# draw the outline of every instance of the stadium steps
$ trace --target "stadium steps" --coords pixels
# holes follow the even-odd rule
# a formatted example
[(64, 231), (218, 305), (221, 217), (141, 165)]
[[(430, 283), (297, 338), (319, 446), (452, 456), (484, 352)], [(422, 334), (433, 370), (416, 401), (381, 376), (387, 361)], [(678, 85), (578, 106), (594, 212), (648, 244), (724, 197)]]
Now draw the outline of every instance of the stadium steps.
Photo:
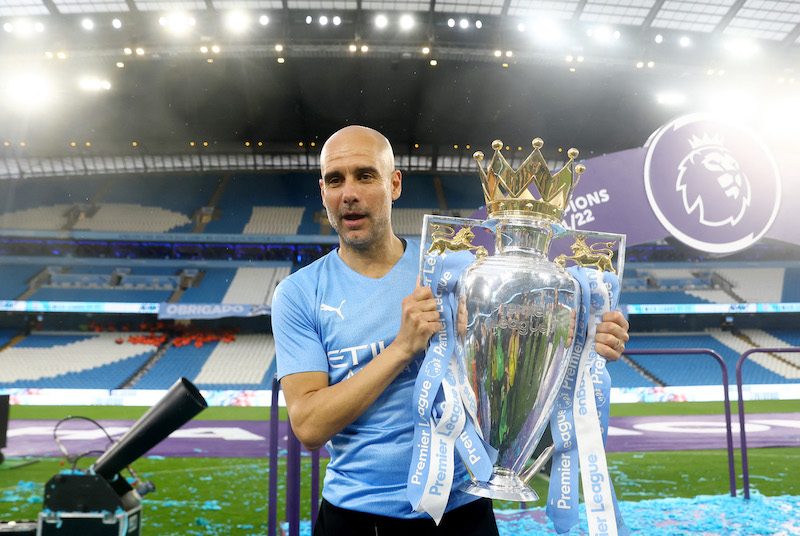
[(23, 333), (19, 333), (11, 338), (11, 339), (2, 345), (0, 345), (0, 353), (8, 349), (13, 347), (26, 338), (26, 335)]
[(217, 207), (225, 191), (231, 180), (232, 174), (227, 172), (220, 181), (214, 191), (204, 208), (208, 207), (212, 209), (211, 217), (208, 219), (200, 217), (201, 213), (200, 210), (196, 211), (194, 218), (195, 223), (192, 232), (195, 233), (203, 233), (209, 222), (219, 216)]
[(666, 386), (666, 382), (665, 382), (645, 368), (638, 363), (634, 360), (623, 354), (619, 359), (624, 362), (634, 369), (640, 375), (658, 386), (662, 387)]
[(18, 296), (16, 299), (21, 301), (30, 299), (32, 295), (36, 293), (40, 289), (42, 285), (49, 282), (50, 274), (48, 268), (44, 268), (30, 279), (28, 289)]
[[(753, 355), (748, 359), (755, 359), (758, 355), (770, 356), (778, 361), (783, 365), (775, 364), (776, 368), (771, 370), (787, 378), (796, 379), (800, 378), (800, 355), (793, 353), (787, 353), (768, 352)], [(784, 341), (773, 336), (762, 330), (733, 330), (734, 335), (745, 341), (754, 348), (782, 347), (786, 345)]]
[(737, 293), (734, 289), (734, 284), (728, 279), (716, 271), (712, 276), (712, 281), (717, 287), (721, 289), (733, 299), (735, 303), (744, 303), (747, 301)]
[(171, 346), (174, 338), (169, 338), (163, 342), (148, 360), (143, 363), (135, 372), (119, 385), (118, 389), (126, 389), (133, 388), (144, 375), (152, 369), (155, 364), (159, 361)]
[[(740, 336), (738, 331), (724, 331), (721, 329), (718, 328), (714, 329), (707, 329), (706, 332), (718, 341), (732, 349), (737, 353), (740, 354), (747, 350), (759, 347), (749, 336)], [(783, 378), (800, 378), (800, 369), (791, 368), (771, 355), (764, 353), (756, 353), (749, 357), (749, 361), (758, 365)]]

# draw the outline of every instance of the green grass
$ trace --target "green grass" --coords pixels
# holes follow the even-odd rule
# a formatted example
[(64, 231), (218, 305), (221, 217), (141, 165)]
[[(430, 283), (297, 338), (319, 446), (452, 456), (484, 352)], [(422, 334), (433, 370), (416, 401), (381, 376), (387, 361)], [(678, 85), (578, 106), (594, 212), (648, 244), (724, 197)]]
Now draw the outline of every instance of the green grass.
[[(146, 458), (135, 461), (134, 467), (140, 475), (155, 482), (158, 491), (144, 497), (144, 533), (162, 536), (201, 534), (262, 535), (266, 533), (268, 472), (267, 459), (216, 458), (181, 458), (153, 459)], [(717, 495), (728, 493), (727, 453), (724, 449), (670, 452), (608, 453), (609, 466), (620, 500), (635, 501), (668, 497), (692, 497), (705, 494)], [(42, 509), (43, 486), (47, 480), (65, 468), (59, 459), (33, 459), (31, 464), (12, 468), (25, 460), (12, 459), (0, 466), (0, 520), (34, 519)], [(800, 449), (784, 448), (749, 449), (751, 488), (769, 496), (789, 494), (800, 495)], [(72, 414), (101, 419), (135, 419), (148, 408), (79, 406), (74, 407), (12, 406), (11, 419), (56, 419)], [(722, 414), (722, 403), (701, 403), (617, 404), (612, 406), (612, 415)], [(266, 420), (269, 414), (268, 408), (210, 408), (200, 414), (199, 418), (227, 420)], [(780, 413), (800, 411), (800, 401), (753, 401), (746, 404), (747, 413)], [(303, 457), (303, 517), (309, 518), (309, 458)], [(284, 518), (285, 473), (284, 460), (280, 461), (278, 519)], [(548, 487), (545, 477), (537, 477), (532, 484), (543, 499), (533, 506), (542, 506)], [(736, 451), (737, 489), (742, 487), (740, 453)], [(519, 508), (518, 503), (497, 502), (497, 508)], [(90, 466), (91, 459), (83, 459), (80, 467)]]

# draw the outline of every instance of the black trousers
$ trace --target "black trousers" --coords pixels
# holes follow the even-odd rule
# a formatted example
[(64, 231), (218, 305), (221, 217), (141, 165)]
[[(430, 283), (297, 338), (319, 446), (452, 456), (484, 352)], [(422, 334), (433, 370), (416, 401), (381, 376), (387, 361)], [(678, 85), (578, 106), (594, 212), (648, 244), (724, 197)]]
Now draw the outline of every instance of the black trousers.
[(438, 527), (429, 517), (418, 519), (400, 519), (348, 510), (337, 507), (323, 499), (313, 531), (313, 536), (491, 536), (499, 536), (491, 500), (482, 498), (450, 511), (446, 513)]

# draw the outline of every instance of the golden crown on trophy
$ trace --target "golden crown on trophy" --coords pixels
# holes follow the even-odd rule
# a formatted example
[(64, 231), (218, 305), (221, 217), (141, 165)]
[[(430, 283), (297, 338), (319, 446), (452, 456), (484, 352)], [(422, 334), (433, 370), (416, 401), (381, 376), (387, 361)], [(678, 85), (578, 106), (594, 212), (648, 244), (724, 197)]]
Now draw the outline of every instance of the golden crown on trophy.
[[(494, 153), (485, 170), (481, 163), (484, 159), (484, 154), (480, 151), (475, 152), (473, 156), (478, 163), (486, 204), (488, 217), (507, 216), (525, 216), (552, 221), (560, 222), (573, 190), (586, 167), (581, 164), (575, 164), (574, 160), (578, 157), (579, 151), (573, 147), (566, 152), (569, 159), (562, 169), (552, 175), (540, 150), (545, 142), (540, 138), (536, 138), (531, 142), (534, 150), (515, 171), (501, 153), (503, 142), (499, 140), (492, 141)], [(535, 198), (528, 188), (533, 183), (541, 198)]]

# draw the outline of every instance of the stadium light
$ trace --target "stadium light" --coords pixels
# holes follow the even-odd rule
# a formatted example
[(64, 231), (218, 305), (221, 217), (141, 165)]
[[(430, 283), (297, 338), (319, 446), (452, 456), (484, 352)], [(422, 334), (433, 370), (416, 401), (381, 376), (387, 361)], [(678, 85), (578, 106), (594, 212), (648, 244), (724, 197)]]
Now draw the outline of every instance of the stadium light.
[(692, 45), (692, 41), (690, 37), (686, 36), (681, 36), (679, 39), (679, 43), (680, 47), (684, 48), (688, 48)]
[(619, 40), (621, 36), (620, 32), (609, 27), (605, 26), (599, 26), (597, 27), (591, 28), (587, 31), (587, 35), (599, 43), (606, 44), (611, 44), (614, 40)]
[(661, 34), (656, 34), (654, 37), (654, 42), (657, 44), (661, 44), (663, 41), (663, 35)]
[(414, 18), (409, 14), (402, 14), (399, 20), (399, 25), (402, 31), (409, 31), (414, 28), (415, 24)]
[(186, 34), (195, 26), (196, 22), (194, 18), (182, 12), (173, 12), (159, 18), (159, 24), (174, 35), (180, 36)]
[(114, 18), (112, 21), (112, 27), (115, 29), (121, 29), (122, 27), (122, 21), (118, 18)]
[(358, 48), (355, 44), (350, 44), (349, 47), (349, 51), (354, 53), (355, 52), (359, 49)]
[(92, 31), (94, 29), (95, 25), (92, 19), (89, 18), (85, 18), (81, 20), (81, 26), (84, 30), (88, 31)]
[(33, 112), (45, 108), (53, 99), (55, 95), (53, 84), (49, 79), (40, 73), (36, 72), (30, 72), (17, 75), (4, 81), (4, 83), (0, 83), (3, 87), (7, 103), (14, 110), (18, 110), (28, 112)]
[(332, 22), (334, 26), (338, 26), (341, 25), (342, 20), (340, 16), (337, 15), (332, 18)]
[(671, 91), (664, 91), (656, 94), (656, 100), (660, 105), (669, 106), (679, 106), (685, 104), (686, 100), (686, 96), (683, 94)]
[(10, 22), (5, 22), (3, 25), (3, 29), (8, 33), (12, 33), (14, 30), (14, 25)]
[(483, 24), (481, 20), (477, 20), (476, 19), (475, 24), (476, 29), (481, 29)]
[(532, 38), (539, 42), (547, 44), (556, 44), (560, 42), (562, 37), (561, 27), (554, 20), (547, 18), (539, 18), (532, 22), (531, 31)]
[(111, 85), (109, 81), (104, 79), (99, 78), (94, 76), (89, 76), (79, 79), (79, 87), (85, 91), (94, 92), (107, 91), (111, 89)]
[(228, 30), (235, 34), (241, 34), (247, 31), (250, 23), (250, 17), (245, 13), (239, 10), (235, 10), (229, 12), (226, 16), (225, 21), (225, 25)]
[(268, 15), (261, 15), (258, 20), (258, 21), (261, 26), (265, 26), (269, 24), (270, 20)]
[(305, 17), (305, 21), (308, 26), (309, 25), (313, 22), (313, 17), (309, 15)]
[(423, 55), (426, 55), (430, 53), (430, 47), (426, 46), (422, 48), (421, 51)]
[(468, 29), (470, 25), (469, 20), (465, 18), (463, 18), (459, 20), (459, 27), (462, 29)]
[(455, 27), (456, 23), (455, 19), (451, 18), (449, 18), (447, 22), (448, 27), (452, 28)]
[(745, 60), (750, 59), (758, 53), (759, 49), (758, 45), (754, 41), (746, 39), (732, 39), (724, 43), (724, 48), (731, 58), (739, 60)]
[(135, 50), (136, 55), (138, 56), (142, 56), (146, 53), (145, 52), (144, 48), (141, 47), (137, 47)]
[(318, 21), (321, 26), (325, 26), (328, 24), (329, 20), (327, 16), (323, 15), (319, 17)]
[(24, 19), (4, 23), (3, 27), (6, 32), (15, 34), (19, 37), (26, 38), (31, 36), (36, 33), (42, 33), (44, 30), (44, 25), (40, 22), (35, 22), (25, 19)]
[(375, 26), (379, 29), (383, 29), (387, 27), (388, 23), (388, 19), (386, 15), (380, 14), (375, 17), (374, 22)]

